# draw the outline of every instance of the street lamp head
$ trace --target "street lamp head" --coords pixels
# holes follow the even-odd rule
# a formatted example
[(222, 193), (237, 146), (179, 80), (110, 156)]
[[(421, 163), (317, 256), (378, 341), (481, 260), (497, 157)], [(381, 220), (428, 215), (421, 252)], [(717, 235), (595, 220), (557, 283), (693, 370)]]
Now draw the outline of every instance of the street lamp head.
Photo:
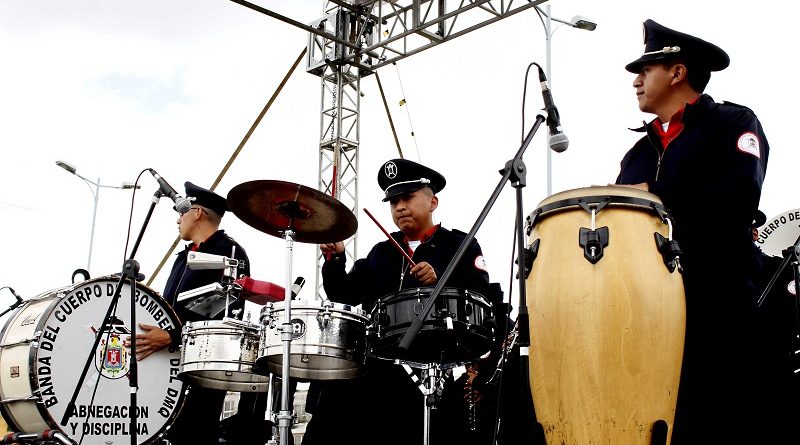
[(139, 189), (142, 187), (140, 186), (128, 181), (126, 181), (122, 183), (120, 188), (123, 189)]
[(76, 174), (76, 168), (72, 165), (68, 163), (61, 160), (57, 160), (59, 161), (56, 161), (56, 165), (72, 174)]
[(580, 29), (583, 29), (589, 31), (594, 31), (597, 27), (596, 23), (580, 15), (576, 15), (576, 16), (572, 18), (573, 27)]

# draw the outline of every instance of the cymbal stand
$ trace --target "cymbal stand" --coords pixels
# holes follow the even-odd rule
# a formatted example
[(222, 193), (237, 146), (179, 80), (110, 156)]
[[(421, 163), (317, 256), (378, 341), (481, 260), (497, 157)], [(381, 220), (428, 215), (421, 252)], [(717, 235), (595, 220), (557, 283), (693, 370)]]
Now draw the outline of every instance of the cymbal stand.
[(293, 335), (293, 327), (291, 321), (291, 285), (292, 269), (293, 247), (295, 232), (288, 228), (284, 233), (284, 238), (286, 242), (286, 269), (285, 273), (284, 318), (281, 330), (281, 339), (283, 343), (282, 369), (281, 380), (282, 384), (281, 388), (281, 409), (277, 417), (280, 440), (280, 445), (288, 445), (291, 423), (293, 418), (289, 397), (290, 399), (290, 361), (291, 343)]
[(444, 387), (445, 373), (442, 366), (436, 363), (426, 364), (422, 365), (418, 364), (413, 365), (421, 370), (421, 377), (416, 376), (411, 366), (405, 362), (398, 362), (409, 376), (418, 386), (424, 397), (423, 445), (430, 445), (431, 410), (436, 408), (441, 396)]

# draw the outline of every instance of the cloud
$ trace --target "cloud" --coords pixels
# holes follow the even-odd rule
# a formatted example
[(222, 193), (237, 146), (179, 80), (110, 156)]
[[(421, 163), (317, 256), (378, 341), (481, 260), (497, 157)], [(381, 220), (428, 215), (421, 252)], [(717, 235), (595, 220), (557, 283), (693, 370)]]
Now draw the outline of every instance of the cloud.
[(179, 68), (171, 79), (164, 79), (153, 76), (120, 73), (116, 72), (105, 75), (88, 82), (87, 89), (91, 92), (100, 93), (107, 92), (130, 102), (140, 111), (150, 111), (161, 112), (171, 105), (187, 105), (192, 103), (193, 98), (187, 94), (184, 74), (185, 70)]

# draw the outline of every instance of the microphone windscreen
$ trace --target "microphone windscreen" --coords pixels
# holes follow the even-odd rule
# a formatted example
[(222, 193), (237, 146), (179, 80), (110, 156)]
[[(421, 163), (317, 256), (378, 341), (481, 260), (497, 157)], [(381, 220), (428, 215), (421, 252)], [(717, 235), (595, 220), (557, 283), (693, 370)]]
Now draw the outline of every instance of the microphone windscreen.
[(568, 147), (569, 141), (566, 134), (562, 133), (551, 134), (548, 140), (548, 145), (550, 149), (557, 153), (561, 153), (565, 151)]

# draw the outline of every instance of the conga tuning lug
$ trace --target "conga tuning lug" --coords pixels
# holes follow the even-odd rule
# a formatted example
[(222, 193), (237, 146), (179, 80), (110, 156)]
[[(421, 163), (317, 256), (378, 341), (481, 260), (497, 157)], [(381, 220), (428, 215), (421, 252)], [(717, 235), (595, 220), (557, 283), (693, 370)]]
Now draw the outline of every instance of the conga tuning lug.
[[(533, 263), (537, 257), (540, 244), (540, 239), (535, 239), (532, 244), (524, 249), (523, 250), (522, 259), (523, 257), (524, 273), (526, 280), (531, 272)], [(519, 258), (514, 262), (518, 265)], [(519, 278), (518, 273), (515, 278)]]
[(682, 252), (676, 240), (667, 239), (661, 234), (655, 231), (654, 236), (658, 251), (661, 253), (665, 265), (671, 274), (677, 268), (680, 273), (684, 272), (680, 262), (680, 258)]
[(609, 245), (609, 232), (608, 227), (603, 226), (595, 230), (591, 230), (587, 228), (580, 228), (579, 233), (579, 244), (584, 250), (584, 256), (590, 263), (595, 264), (603, 257), (603, 249)]

